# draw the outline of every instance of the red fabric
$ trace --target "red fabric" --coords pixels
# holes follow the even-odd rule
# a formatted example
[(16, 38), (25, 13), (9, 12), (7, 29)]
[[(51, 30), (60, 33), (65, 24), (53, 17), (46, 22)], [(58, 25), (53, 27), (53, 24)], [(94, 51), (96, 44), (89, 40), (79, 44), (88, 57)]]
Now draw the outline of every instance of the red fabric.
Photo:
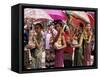
[(74, 17), (72, 17), (72, 19), (71, 23), (76, 26), (78, 26), (80, 22), (80, 20)]
[(67, 32), (66, 30), (63, 34), (65, 39), (65, 41), (67, 41), (69, 36), (68, 30)]
[(66, 47), (64, 50), (64, 52), (72, 55), (73, 51), (73, 48), (71, 47)]
[[(68, 47), (68, 46), (64, 48), (64, 52), (70, 54), (74, 53), (73, 52), (73, 48), (72, 47)], [(65, 32), (64, 33), (65, 40), (67, 43), (67, 41), (69, 38), (68, 39), (69, 35), (68, 31), (67, 31)]]

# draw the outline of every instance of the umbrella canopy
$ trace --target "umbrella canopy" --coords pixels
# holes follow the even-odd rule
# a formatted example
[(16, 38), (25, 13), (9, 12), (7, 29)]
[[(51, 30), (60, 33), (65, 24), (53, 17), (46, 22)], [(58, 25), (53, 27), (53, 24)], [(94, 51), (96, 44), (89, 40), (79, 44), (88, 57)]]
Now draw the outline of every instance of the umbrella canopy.
[(24, 18), (31, 18), (37, 20), (52, 20), (52, 18), (43, 10), (41, 9), (37, 9), (28, 8), (24, 9)]
[(90, 21), (90, 26), (93, 27), (95, 22), (94, 18), (94, 14), (92, 13), (87, 13), (88, 16)]
[(72, 16), (71, 15), (71, 19), (70, 23), (75, 26), (79, 26), (81, 21), (82, 24), (82, 20), (76, 18)]
[(65, 14), (62, 10), (52, 10), (48, 9), (50, 10), (46, 9), (45, 11), (55, 20), (60, 20), (58, 19), (62, 20), (66, 20), (67, 18)]
[(87, 14), (90, 14), (94, 19), (95, 12), (87, 12)]
[(67, 11), (67, 15), (68, 14), (75, 16), (77, 18), (79, 18), (87, 23), (91, 23), (90, 22), (89, 18), (86, 12), (82, 11)]
[(82, 25), (85, 26), (85, 22), (82, 20), (81, 20), (78, 18), (71, 16), (71, 18), (69, 19), (71, 19), (70, 23), (74, 26), (76, 26), (76, 27), (80, 25), (80, 23), (84, 24)]

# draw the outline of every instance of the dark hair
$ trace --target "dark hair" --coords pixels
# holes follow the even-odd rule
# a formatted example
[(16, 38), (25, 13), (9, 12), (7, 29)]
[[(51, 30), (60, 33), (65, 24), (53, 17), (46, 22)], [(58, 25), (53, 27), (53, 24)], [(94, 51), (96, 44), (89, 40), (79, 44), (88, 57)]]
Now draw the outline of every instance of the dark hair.
[(79, 27), (80, 25), (81, 32), (83, 32), (84, 25), (82, 25), (84, 24), (80, 22)]
[(52, 26), (50, 25), (49, 23), (48, 27)]
[(70, 19), (70, 15), (66, 13), (67, 18)]
[(63, 24), (62, 20), (55, 20), (53, 21), (54, 25), (55, 25), (59, 24), (62, 28), (64, 23)]
[(35, 27), (38, 26), (42, 29), (43, 29), (43, 27), (41, 23), (37, 23), (34, 25)]
[(82, 30), (84, 26), (83, 23), (80, 23), (79, 25)]

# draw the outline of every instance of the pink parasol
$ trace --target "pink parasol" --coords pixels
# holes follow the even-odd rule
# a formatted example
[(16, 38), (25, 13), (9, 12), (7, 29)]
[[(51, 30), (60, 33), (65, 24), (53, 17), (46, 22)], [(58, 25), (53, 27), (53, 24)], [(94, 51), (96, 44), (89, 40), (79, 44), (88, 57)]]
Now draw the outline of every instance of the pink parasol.
[(62, 20), (66, 20), (67, 18), (65, 14), (62, 10), (50, 10), (46, 9), (45, 11), (55, 20), (59, 20), (58, 19)]
[(38, 9), (26, 8), (24, 11), (24, 18), (32, 18), (34, 20), (42, 20), (40, 21), (45, 20), (52, 20), (52, 19), (44, 10), (40, 9)]
[(88, 16), (86, 12), (82, 11), (67, 11), (68, 14), (75, 16), (75, 17), (80, 19), (86, 22), (86, 23), (90, 23), (89, 17)]

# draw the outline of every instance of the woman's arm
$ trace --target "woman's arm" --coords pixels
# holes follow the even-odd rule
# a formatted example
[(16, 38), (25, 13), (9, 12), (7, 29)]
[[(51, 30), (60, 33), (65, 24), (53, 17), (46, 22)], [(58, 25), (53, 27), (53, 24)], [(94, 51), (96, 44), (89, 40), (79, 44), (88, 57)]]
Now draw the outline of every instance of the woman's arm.
[(29, 34), (29, 38), (28, 45), (29, 48), (33, 48), (33, 43), (32, 38), (33, 34), (30, 30)]
[(82, 45), (83, 39), (83, 33), (80, 38), (79, 44), (73, 46), (76, 47), (80, 47)]
[(92, 32), (89, 36), (89, 38), (87, 42), (88, 43), (92, 42), (91, 41), (92, 36)]
[(66, 42), (64, 36), (62, 36), (63, 42), (63, 46), (61, 47), (57, 47), (57, 49), (61, 49), (66, 47)]

